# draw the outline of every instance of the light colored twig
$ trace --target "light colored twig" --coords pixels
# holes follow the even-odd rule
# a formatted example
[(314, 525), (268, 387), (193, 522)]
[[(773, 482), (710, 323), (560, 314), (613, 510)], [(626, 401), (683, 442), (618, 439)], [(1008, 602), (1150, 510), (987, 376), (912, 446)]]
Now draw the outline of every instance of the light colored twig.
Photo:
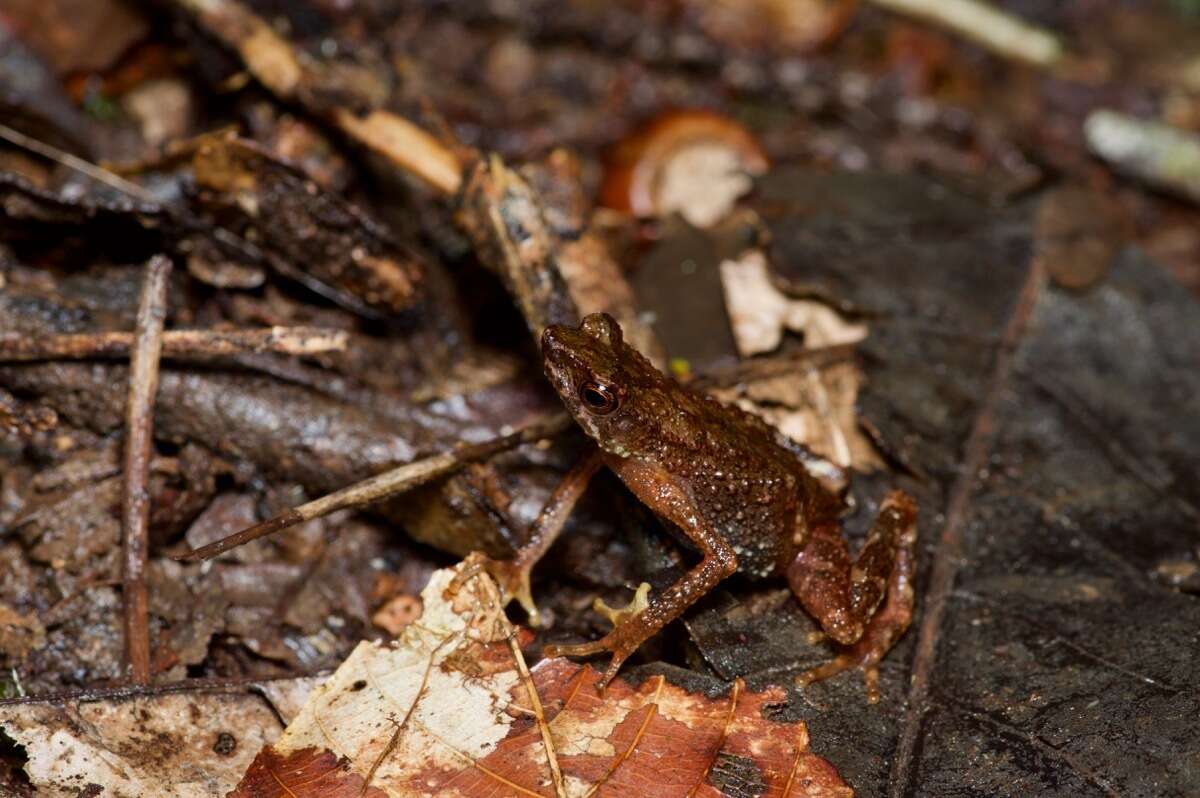
[(418, 177), (443, 194), (454, 195), (461, 181), (462, 167), (456, 154), (432, 135), (412, 122), (390, 111), (375, 109), (362, 114), (343, 106), (329, 104), (321, 99), (330, 93), (321, 91), (323, 64), (298, 52), (264, 20), (236, 0), (175, 0), (176, 4), (196, 17), (202, 26), (239, 54), (248, 71), (261, 84), (281, 99), (301, 104), (310, 112), (327, 119), (346, 134), (407, 172)]
[(55, 162), (77, 171), (92, 179), (146, 202), (159, 205), (161, 201), (141, 186), (125, 179), (114, 173), (73, 155), (24, 134), (6, 125), (0, 124), (0, 138)]

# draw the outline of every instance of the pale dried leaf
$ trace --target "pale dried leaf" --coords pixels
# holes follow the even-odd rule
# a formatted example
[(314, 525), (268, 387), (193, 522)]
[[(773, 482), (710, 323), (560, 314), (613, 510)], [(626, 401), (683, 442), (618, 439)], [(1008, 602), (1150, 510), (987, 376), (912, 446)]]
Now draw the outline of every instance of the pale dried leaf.
[(75, 798), (91, 783), (104, 789), (98, 795), (170, 798), (206, 798), (221, 795), (232, 789), (257, 752), (280, 732), (280, 725), (269, 705), (254, 694), (174, 693), (133, 698), (46, 700), (0, 705), (0, 730), (24, 749), (28, 757), (24, 771), (42, 798)]
[(785, 329), (803, 334), (806, 346), (811, 348), (856, 343), (866, 337), (866, 325), (847, 321), (836, 310), (818, 301), (790, 298), (780, 291), (772, 281), (766, 257), (761, 250), (749, 250), (737, 259), (725, 260), (720, 267), (726, 302), (738, 351), (744, 357), (771, 351), (779, 346)]
[(739, 198), (749, 192), (753, 184), (739, 153), (720, 143), (701, 141), (673, 153), (663, 166), (656, 197), (659, 213), (664, 216), (677, 211), (692, 225), (700, 228), (710, 227), (729, 214)]
[(732, 387), (712, 390), (723, 401), (736, 404), (746, 411), (760, 416), (786, 436), (841, 467), (867, 471), (877, 469), (882, 463), (875, 446), (859, 425), (856, 404), (863, 374), (855, 362), (830, 362), (821, 366), (801, 365), (791, 372), (757, 379), (748, 379)]

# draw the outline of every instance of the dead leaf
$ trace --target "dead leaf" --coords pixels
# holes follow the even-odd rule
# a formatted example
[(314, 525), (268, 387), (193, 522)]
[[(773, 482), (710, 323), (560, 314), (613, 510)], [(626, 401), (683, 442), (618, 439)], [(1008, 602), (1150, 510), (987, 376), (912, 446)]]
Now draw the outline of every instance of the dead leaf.
[(847, 321), (833, 308), (816, 300), (790, 298), (778, 289), (772, 281), (766, 257), (761, 250), (748, 250), (741, 257), (721, 262), (721, 273), (727, 307), (739, 353), (744, 357), (771, 351), (780, 345), (784, 329), (804, 334), (806, 346), (811, 348), (856, 343), (866, 337), (866, 325)]
[(168, 693), (129, 699), (113, 698), (30, 701), (0, 705), (0, 730), (24, 749), (28, 759), (23, 770), (42, 798), (75, 798), (87, 784), (97, 784), (106, 796), (154, 796), (158, 798), (206, 798), (227, 793), (261, 747), (275, 738), (281, 726), (271, 708), (255, 694)]
[(362, 777), (350, 771), (347, 761), (337, 757), (328, 751), (319, 751), (309, 748), (281, 756), (268, 747), (263, 750), (247, 771), (235, 794), (260, 798), (385, 798), (386, 794), (377, 788), (364, 788)]
[[(847, 796), (851, 793), (830, 764), (809, 751), (807, 731), (803, 723), (779, 723), (764, 717), (763, 708), (786, 700), (783, 689), (747, 693), (739, 681), (726, 697), (710, 698), (655, 675), (636, 685), (618, 678), (601, 697), (596, 691), (597, 671), (563, 659), (544, 660), (530, 673), (517, 645), (519, 634), (502, 615), (495, 586), (470, 558), (459, 566), (435, 572), (422, 595), (423, 612), (391, 645), (363, 642), (331, 678), (317, 690), (276, 744), (263, 750), (230, 798), (288, 795), (345, 795), (442, 796), (718, 796), (749, 787), (759, 796)], [(319, 783), (327, 792), (310, 792)]]
[(882, 461), (874, 445), (860, 427), (856, 405), (863, 378), (858, 363), (847, 360), (818, 365), (802, 364), (785, 373), (743, 380), (731, 387), (712, 389), (713, 395), (725, 402), (736, 404), (743, 409), (760, 416), (787, 437), (843, 468), (852, 467), (860, 471), (869, 471), (880, 467)]

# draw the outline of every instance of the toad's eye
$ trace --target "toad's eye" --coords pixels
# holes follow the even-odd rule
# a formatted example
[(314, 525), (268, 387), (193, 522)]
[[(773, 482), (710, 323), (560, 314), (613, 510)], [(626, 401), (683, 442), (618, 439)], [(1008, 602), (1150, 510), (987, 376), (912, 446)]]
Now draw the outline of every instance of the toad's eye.
[(620, 399), (618, 391), (609, 386), (594, 381), (590, 381), (582, 384), (579, 390), (579, 398), (586, 409), (590, 412), (597, 415), (606, 415), (616, 410), (620, 404)]

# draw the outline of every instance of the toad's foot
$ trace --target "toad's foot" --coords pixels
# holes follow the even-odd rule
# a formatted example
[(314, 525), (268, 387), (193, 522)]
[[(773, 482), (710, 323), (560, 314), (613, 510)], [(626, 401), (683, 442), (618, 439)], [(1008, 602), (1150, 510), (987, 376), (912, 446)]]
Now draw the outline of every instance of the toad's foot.
[(850, 669), (859, 669), (863, 672), (867, 702), (876, 704), (880, 699), (878, 664), (908, 627), (911, 620), (912, 608), (912, 591), (907, 579), (896, 586), (882, 609), (871, 621), (861, 639), (850, 646), (842, 647), (840, 654), (829, 662), (806, 671), (796, 678), (797, 686), (806, 687), (814, 682), (823, 680)]
[(825, 664), (809, 669), (796, 678), (796, 685), (803, 688), (815, 682), (825, 680), (846, 670), (857, 668), (862, 671), (866, 690), (866, 698), (869, 703), (878, 703), (880, 699), (878, 663), (883, 653), (876, 651), (859, 652), (860, 645), (854, 645), (851, 649)]
[(515, 599), (527, 613), (530, 626), (538, 628), (543, 620), (532, 598), (530, 576), (533, 566), (537, 563), (524, 561), (520, 558), (509, 560), (495, 560), (484, 556), (482, 566), (496, 582), (501, 592), (501, 605), (506, 606)]
[(648, 599), (650, 588), (649, 583), (642, 582), (637, 589), (633, 598), (626, 606), (619, 608), (612, 608), (598, 596), (593, 603), (594, 611), (605, 616), (615, 627), (644, 611), (649, 605)]
[(543, 651), (547, 657), (565, 656), (580, 657), (611, 651), (612, 659), (595, 687), (601, 692), (615, 676), (623, 663), (655, 629), (647, 627), (643, 620), (644, 613), (650, 606), (649, 598), (650, 585), (644, 582), (639, 585), (632, 600), (625, 607), (613, 608), (597, 597), (593, 604), (594, 610), (608, 618), (615, 628), (603, 638), (592, 642), (570, 645), (547, 645)]

